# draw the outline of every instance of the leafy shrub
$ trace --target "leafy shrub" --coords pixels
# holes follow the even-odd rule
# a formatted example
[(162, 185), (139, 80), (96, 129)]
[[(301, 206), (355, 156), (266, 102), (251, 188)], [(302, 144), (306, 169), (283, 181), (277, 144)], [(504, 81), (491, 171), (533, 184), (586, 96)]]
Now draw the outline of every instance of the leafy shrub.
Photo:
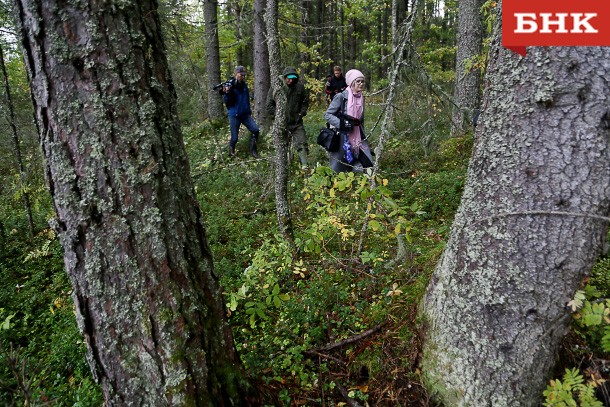
[(28, 403), (38, 405), (48, 403), (59, 406), (96, 406), (102, 403), (101, 391), (93, 381), (85, 357), (85, 345), (76, 325), (74, 306), (70, 297), (71, 288), (63, 266), (62, 253), (56, 238), (50, 230), (45, 230), (38, 235), (31, 245), (17, 238), (5, 246), (6, 251), (0, 254), (0, 273), (3, 277), (3, 284), (0, 290), (0, 365), (0, 401), (4, 405)]

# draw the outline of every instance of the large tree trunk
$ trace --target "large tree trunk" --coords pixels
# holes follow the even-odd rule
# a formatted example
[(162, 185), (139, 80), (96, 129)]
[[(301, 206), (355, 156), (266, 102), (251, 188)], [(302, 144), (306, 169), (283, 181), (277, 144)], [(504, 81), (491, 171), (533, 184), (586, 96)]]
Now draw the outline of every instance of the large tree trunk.
[(428, 324), (423, 369), (427, 382), (445, 406), (538, 406), (560, 341), (568, 330), (570, 319), (566, 305), (600, 253), (607, 232), (610, 207), (610, 86), (607, 79), (610, 75), (610, 49), (603, 47), (530, 47), (526, 59), (498, 46), (498, 38), (491, 52), (481, 121), (476, 132), (475, 145), (462, 201), (456, 216), (449, 241), (429, 286), (422, 309)]
[(260, 125), (265, 125), (266, 121), (266, 110), (265, 105), (266, 101), (266, 97), (270, 87), (270, 79), (269, 56), (265, 34), (265, 24), (264, 17), (266, 0), (254, 0), (254, 53), (253, 57), (254, 61), (254, 105), (255, 121)]
[(65, 264), (73, 286), (78, 324), (86, 339), (88, 348), (87, 357), (95, 378), (101, 382), (107, 405), (233, 405), (239, 402), (237, 387), (239, 367), (225, 319), (225, 312), (189, 170), (189, 166), (176, 113), (175, 93), (168, 70), (155, 1), (110, 3), (94, 1), (74, 1), (69, 4), (52, 1), (19, 0), (15, 3), (40, 131), (41, 143), (47, 166), (47, 181), (56, 211), (55, 225), (65, 252)]
[(481, 8), (483, 4), (483, 0), (460, 0), (458, 4), (458, 15), (456, 67), (456, 74), (454, 94), (454, 100), (457, 106), (453, 108), (451, 132), (453, 136), (459, 136), (471, 121), (474, 111), (479, 109), (480, 103), (481, 70), (477, 67), (472, 69), (472, 64), (477, 56), (481, 55), (484, 30)]
[(220, 59), (218, 32), (218, 20), (217, 16), (218, 8), (218, 4), (217, 0), (204, 0), (205, 39), (207, 77), (208, 115), (210, 119), (219, 121), (225, 118), (222, 98), (217, 91), (212, 90), (213, 86), (221, 82)]

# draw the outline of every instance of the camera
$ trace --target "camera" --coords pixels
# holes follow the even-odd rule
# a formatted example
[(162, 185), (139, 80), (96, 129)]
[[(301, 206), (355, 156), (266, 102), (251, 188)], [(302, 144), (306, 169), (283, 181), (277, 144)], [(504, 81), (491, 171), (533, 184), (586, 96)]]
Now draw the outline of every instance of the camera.
[(217, 91), (218, 90), (221, 94), (224, 93), (223, 90), (225, 87), (229, 87), (233, 86), (235, 82), (235, 78), (233, 77), (232, 77), (226, 81), (213, 86), (212, 90), (215, 91)]

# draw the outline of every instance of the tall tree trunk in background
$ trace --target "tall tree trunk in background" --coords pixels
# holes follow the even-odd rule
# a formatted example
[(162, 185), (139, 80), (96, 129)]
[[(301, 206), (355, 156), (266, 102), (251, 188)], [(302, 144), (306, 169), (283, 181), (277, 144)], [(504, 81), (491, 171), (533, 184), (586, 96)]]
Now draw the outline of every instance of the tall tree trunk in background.
[(381, 79), (388, 70), (389, 62), (387, 57), (390, 55), (391, 51), (388, 45), (388, 38), (390, 26), (391, 10), (391, 6), (386, 4), (382, 13), (382, 22), (380, 26), (380, 37), (378, 41), (382, 45), (380, 49), (380, 63), (377, 70), (377, 78)]
[(265, 33), (265, 26), (264, 17), (266, 0), (254, 0), (254, 53), (253, 57), (254, 61), (254, 105), (255, 121), (261, 125), (265, 125), (266, 121), (266, 97), (270, 87), (270, 78), (269, 55)]
[[(311, 30), (314, 34), (314, 43), (320, 44), (319, 55), (320, 60), (324, 57), (324, 47), (325, 49), (324, 41), (325, 37), (324, 32), (328, 30), (328, 28), (322, 29), (317, 29), (315, 28), (326, 27), (326, 20), (327, 12), (324, 0), (316, 0), (313, 4), (313, 12), (314, 18), (312, 22), (314, 28)], [(326, 72), (327, 72), (326, 66), (320, 63), (315, 63), (313, 67), (315, 80), (319, 82), (325, 81)]]
[[(399, 0), (392, 0), (391, 5), (391, 13), (390, 11), (391, 17), (391, 39), (392, 39), (390, 55), (394, 55), (395, 50), (398, 45), (399, 38), (399, 34), (398, 32), (400, 24), (399, 21)], [(395, 62), (391, 61), (393, 63)]]
[(34, 237), (35, 229), (29, 193), (26, 184), (27, 182), (25, 169), (21, 153), (20, 139), (17, 131), (14, 107), (11, 95), (9, 80), (4, 59), (4, 51), (0, 43), (0, 66), (2, 71), (4, 91), (4, 96), (6, 108), (8, 112), (8, 117), (7, 119), (11, 128), (14, 153), (18, 168), (19, 174), (20, 186), (22, 190), (22, 198), (28, 221), (28, 226), (30, 237)]
[[(347, 44), (343, 43), (344, 49), (347, 45), (348, 51), (348, 57), (349, 63), (350, 68), (347, 67), (343, 68), (345, 73), (348, 69), (355, 68), (354, 64), (356, 59), (356, 40), (355, 31), (356, 21), (354, 18), (350, 18), (347, 28), (347, 37), (348, 39)], [(366, 69), (364, 67), (360, 67), (363, 72), (366, 72)]]
[(217, 0), (204, 0), (205, 39), (206, 55), (207, 82), (208, 108), (208, 115), (210, 119), (219, 121), (225, 118), (222, 98), (217, 91), (212, 90), (213, 86), (221, 82), (220, 59), (218, 31), (218, 20), (217, 16), (218, 8), (218, 4)]
[(607, 233), (610, 210), (610, 86), (610, 49), (606, 47), (531, 47), (524, 59), (500, 47), (498, 33), (491, 52), (481, 119), (475, 133), (475, 144), (462, 201), (456, 216), (449, 241), (430, 283), (421, 308), (428, 325), (422, 369), (427, 382), (446, 406), (538, 406), (561, 338), (568, 332), (570, 320), (566, 305), (600, 253)]
[[(309, 51), (310, 42), (309, 38), (310, 34), (310, 9), (309, 5), (311, 2), (311, 0), (300, 0), (299, 5), (301, 9), (301, 16), (300, 23), (301, 27), (300, 32), (300, 41), (304, 48), (300, 53), (299, 60), (300, 65), (303, 69), (305, 73), (309, 73), (311, 66), (310, 52)], [(299, 66), (295, 66), (298, 70)]]
[(234, 18), (235, 35), (237, 43), (236, 58), (236, 65), (244, 65), (244, 50), (242, 45), (244, 40), (242, 32), (242, 8), (239, 2), (235, 1), (232, 5), (234, 13), (235, 19)]
[(275, 119), (272, 126), (271, 133), (275, 151), (275, 190), (276, 210), (280, 232), (284, 238), (292, 243), (294, 239), (292, 221), (287, 191), (288, 179), (288, 138), (286, 137), (284, 116), (286, 107), (286, 97), (281, 88), (280, 53), (278, 23), (278, 0), (267, 0), (267, 6), (265, 17), (268, 47), (270, 59), (271, 86), (276, 102)]
[(124, 2), (112, 7), (97, 1), (72, 1), (68, 8), (53, 1), (17, 0), (16, 4), (24, 54), (29, 74), (43, 153), (47, 163), (46, 176), (56, 213), (55, 224), (64, 252), (65, 264), (73, 286), (77, 320), (87, 342), (87, 358), (95, 378), (101, 382), (107, 405), (237, 405), (241, 399), (238, 388), (240, 369), (225, 316), (225, 310), (193, 185), (176, 111), (176, 97), (168, 69), (155, 1)]
[(327, 56), (329, 61), (330, 61), (330, 65), (325, 73), (326, 74), (332, 74), (332, 70), (333, 66), (339, 64), (340, 62), (337, 58), (338, 53), (337, 52), (337, 23), (336, 25), (337, 17), (337, 7), (338, 1), (332, 1), (328, 3), (327, 23), (328, 27), (327, 31), (328, 35), (328, 52)]
[(338, 46), (340, 50), (340, 55), (341, 59), (340, 64), (342, 68), (344, 73), (349, 69), (345, 66), (346, 62), (345, 53), (345, 28), (344, 5), (344, 0), (338, 0), (339, 24), (339, 44)]
[(481, 54), (484, 29), (481, 8), (484, 0), (459, 0), (458, 5), (457, 44), (456, 65), (456, 74), (454, 94), (454, 100), (456, 105), (453, 109), (451, 131), (452, 136), (460, 136), (471, 122), (474, 112), (480, 108), (481, 69), (477, 68), (471, 68), (475, 58)]

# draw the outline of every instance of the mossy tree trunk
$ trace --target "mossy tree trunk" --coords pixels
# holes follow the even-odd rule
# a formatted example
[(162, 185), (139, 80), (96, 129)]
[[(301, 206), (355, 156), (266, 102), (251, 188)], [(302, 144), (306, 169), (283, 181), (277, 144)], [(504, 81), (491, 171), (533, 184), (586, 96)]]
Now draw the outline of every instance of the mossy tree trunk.
[(276, 210), (279, 228), (284, 238), (292, 244), (294, 240), (294, 234), (288, 198), (288, 180), (289, 176), (288, 167), (288, 155), (289, 151), (285, 125), (286, 96), (282, 89), (282, 83), (280, 77), (280, 49), (278, 29), (278, 2), (274, 0), (267, 0), (267, 6), (265, 16), (265, 20), (267, 32), (267, 40), (270, 59), (271, 87), (276, 103), (275, 114), (276, 120), (272, 123), (271, 134), (275, 152), (274, 167), (275, 183), (274, 181), (275, 192)]
[(599, 255), (607, 233), (610, 200), (610, 49), (603, 47), (530, 47), (525, 59), (499, 46), (497, 38), (491, 52), (481, 119), (475, 135), (475, 144), (462, 201), (453, 224), (450, 239), (430, 283), (422, 308), (428, 327), (424, 353), (423, 372), (428, 384), (445, 406), (539, 406), (560, 341), (569, 329), (570, 318), (567, 304)]
[(65, 252), (65, 264), (73, 286), (78, 324), (86, 339), (88, 360), (95, 378), (101, 383), (108, 405), (233, 405), (239, 403), (239, 366), (225, 318), (225, 311), (189, 170), (189, 166), (176, 113), (176, 97), (168, 69), (155, 1), (72, 1), (68, 2), (20, 0), (15, 3), (40, 131), (41, 143), (47, 167), (47, 181), (56, 212), (55, 225)]

